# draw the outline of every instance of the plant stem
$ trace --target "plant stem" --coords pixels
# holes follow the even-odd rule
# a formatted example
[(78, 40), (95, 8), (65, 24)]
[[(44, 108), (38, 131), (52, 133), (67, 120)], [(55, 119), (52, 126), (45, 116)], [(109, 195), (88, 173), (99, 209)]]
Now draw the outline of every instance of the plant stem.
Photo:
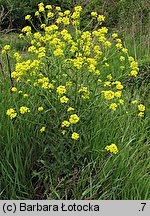
[(14, 83), (13, 79), (11, 75), (12, 74), (11, 69), (11, 67), (9, 57), (7, 52), (6, 54), (8, 66), (8, 69), (11, 83), (11, 87), (14, 87)]

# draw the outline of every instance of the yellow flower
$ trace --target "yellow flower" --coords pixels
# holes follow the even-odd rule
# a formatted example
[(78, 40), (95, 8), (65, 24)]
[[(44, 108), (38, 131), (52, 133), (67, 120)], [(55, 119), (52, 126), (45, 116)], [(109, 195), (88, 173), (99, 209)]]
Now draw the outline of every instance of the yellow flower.
[(108, 76), (107, 74), (107, 79), (112, 80), (112, 75), (110, 73)]
[(64, 15), (64, 13), (60, 12), (57, 14), (59, 15), (58, 20), (60, 18), (61, 19)]
[(38, 7), (44, 7), (44, 3), (42, 2), (38, 4)]
[(66, 81), (66, 86), (69, 87), (73, 86), (72, 85), (72, 81), (68, 81), (67, 83)]
[(115, 94), (113, 91), (109, 90), (107, 91), (102, 91), (103, 94), (104, 92), (104, 96), (106, 100), (110, 100), (114, 98)]
[(117, 105), (116, 103), (111, 103), (113, 104), (110, 104), (109, 108), (115, 111), (116, 111)]
[(56, 11), (61, 11), (61, 7), (57, 6), (55, 7)]
[(66, 10), (65, 12), (64, 10), (64, 15), (67, 15), (65, 16), (70, 15), (70, 10)]
[(46, 7), (45, 8), (49, 10), (53, 9), (52, 8), (52, 6), (50, 5), (46, 5)]
[(122, 48), (122, 52), (125, 53), (129, 52), (128, 51), (128, 49), (124, 48)]
[(16, 59), (16, 61), (19, 61), (21, 58), (20, 54), (17, 52), (16, 53), (15, 51), (14, 56)]
[(107, 47), (111, 47), (111, 42), (107, 41), (103, 44)]
[(117, 90), (122, 90), (123, 89), (123, 85), (121, 84), (117, 84), (116, 87)]
[(67, 112), (74, 111), (74, 108), (70, 107), (67, 109)]
[(50, 12), (48, 12), (47, 15), (48, 18), (53, 18), (54, 17), (54, 13)]
[(136, 70), (139, 71), (138, 64), (138, 62), (134, 61), (132, 61), (130, 65), (130, 67), (132, 70)]
[(69, 121), (71, 124), (75, 124), (79, 121), (79, 117), (75, 114), (72, 114), (69, 119)]
[(84, 59), (81, 57), (77, 57), (77, 58), (73, 60), (73, 62), (74, 66), (78, 69), (81, 69), (84, 62)]
[(21, 34), (23, 33), (19, 34), (19, 38), (23, 38), (23, 34)]
[(92, 64), (91, 63), (88, 67), (89, 72), (94, 72), (95, 70), (95, 66)]
[(77, 6), (73, 9), (77, 12), (81, 12), (82, 10), (82, 6)]
[(10, 50), (10, 45), (5, 45), (2, 50), (2, 54), (4, 54), (8, 51)]
[(117, 43), (116, 46), (118, 49), (122, 49), (123, 45), (122, 47), (122, 43)]
[(29, 46), (28, 48), (28, 52), (35, 53), (37, 51), (35, 46), (31, 45), (33, 46)]
[(137, 77), (138, 72), (136, 70), (132, 70), (130, 73), (131, 76)]
[(62, 133), (64, 136), (66, 134), (66, 130), (62, 130), (61, 134)]
[(10, 118), (11, 119), (15, 118), (17, 115), (16, 111), (12, 108), (11, 108), (7, 110), (6, 115), (8, 115)]
[(58, 17), (58, 19), (56, 21), (57, 24), (60, 24), (62, 21), (62, 17)]
[(104, 87), (110, 86), (109, 87), (111, 86), (111, 82), (110, 81), (106, 81), (105, 83), (104, 81)]
[(138, 110), (142, 112), (146, 111), (145, 110), (145, 106), (143, 104), (139, 104), (141, 105), (138, 105)]
[(120, 61), (124, 61), (125, 59), (125, 57), (124, 56), (120, 56)]
[(31, 33), (31, 26), (25, 26), (22, 30), (23, 33)]
[(140, 118), (144, 117), (144, 112), (139, 112), (138, 115), (138, 117), (142, 117)]
[(69, 127), (70, 126), (70, 122), (66, 120), (64, 120), (61, 125), (61, 127)]
[(122, 43), (121, 39), (119, 37), (118, 39), (117, 37), (116, 42), (121, 43)]
[(49, 89), (52, 90), (54, 89), (54, 86), (51, 82), (48, 86)]
[(98, 70), (96, 70), (95, 73), (96, 75), (100, 75), (102, 73)]
[(38, 4), (39, 10), (39, 12), (44, 12), (45, 11), (44, 7), (44, 3), (42, 2)]
[(117, 33), (113, 33), (112, 36), (113, 38), (117, 38), (118, 36), (118, 34)]
[(128, 59), (130, 62), (134, 61), (134, 58), (131, 56), (129, 56)]
[(30, 110), (28, 107), (23, 106), (21, 107), (20, 108), (20, 113), (22, 114), (24, 114), (31, 111)]
[(101, 83), (103, 81), (101, 79), (97, 79), (99, 80), (97, 81)]
[(119, 103), (123, 105), (124, 104), (124, 100), (120, 99), (119, 98)]
[(116, 93), (115, 91), (115, 97), (120, 98), (122, 94), (122, 92), (121, 91), (117, 91)]
[(28, 94), (24, 94), (23, 97), (28, 97)]
[(16, 92), (17, 90), (17, 88), (16, 87), (12, 87), (11, 90), (12, 92)]
[(91, 16), (93, 17), (97, 17), (98, 13), (97, 15), (97, 12), (91, 12)]
[(41, 15), (40, 14), (39, 11), (36, 11), (35, 13), (35, 17), (36, 15), (37, 17)]
[(71, 137), (74, 141), (75, 140), (79, 139), (79, 134), (75, 132), (73, 132)]
[(60, 95), (67, 93), (66, 92), (66, 87), (61, 85), (59, 87), (58, 85), (56, 92)]
[(120, 65), (120, 70), (122, 70), (122, 72), (125, 68), (126, 67), (122, 65), (121, 67)]
[(106, 61), (104, 64), (105, 67), (109, 67), (109, 65)]
[(134, 100), (130, 103), (135, 104), (139, 103), (138, 102), (137, 100)]
[(98, 19), (97, 17), (98, 22), (103, 22), (105, 20), (105, 16), (101, 15), (98, 15)]
[(60, 98), (60, 102), (62, 103), (66, 103), (70, 100), (65, 96), (64, 96)]
[(38, 108), (39, 113), (40, 112), (43, 111), (43, 107), (41, 106), (39, 107)]
[(65, 25), (69, 25), (70, 23), (70, 21), (68, 17), (64, 17), (63, 16), (62, 21), (64, 24)]
[(54, 50), (54, 55), (57, 56), (62, 56), (64, 54), (62, 49), (58, 48), (59, 49)]
[(41, 134), (42, 133), (45, 131), (45, 127), (42, 127), (40, 130)]
[(112, 153), (117, 154), (118, 153), (118, 149), (116, 145), (117, 144), (112, 144), (110, 145), (105, 147), (105, 150), (110, 151)]
[(3, 49), (7, 51), (10, 50), (10, 45), (5, 45)]
[(31, 15), (26, 15), (25, 18), (25, 20), (30, 20), (31, 19)]

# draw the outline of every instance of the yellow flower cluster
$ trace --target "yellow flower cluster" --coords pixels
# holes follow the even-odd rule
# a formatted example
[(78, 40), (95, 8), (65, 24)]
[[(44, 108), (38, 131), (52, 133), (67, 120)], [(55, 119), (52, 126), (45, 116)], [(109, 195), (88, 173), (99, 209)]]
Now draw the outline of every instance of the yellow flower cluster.
[(102, 91), (103, 95), (104, 93), (104, 97), (106, 100), (110, 100), (114, 98), (115, 97), (115, 93), (113, 91), (109, 90), (107, 91)]
[(2, 54), (4, 54), (8, 51), (10, 50), (10, 45), (5, 45), (2, 50)]
[(77, 114), (72, 114), (69, 119), (69, 122), (72, 124), (76, 124), (79, 120), (79, 118)]
[(64, 96), (60, 98), (60, 102), (62, 103), (66, 103), (70, 100), (65, 96)]
[(138, 111), (139, 111), (138, 116), (139, 117), (141, 118), (144, 117), (144, 113), (146, 108), (145, 105), (141, 104), (138, 104), (138, 100), (135, 100), (131, 101), (132, 106), (133, 105), (137, 105)]
[(20, 107), (20, 113), (23, 114), (30, 112), (30, 109), (28, 107), (24, 106)]
[(6, 113), (10, 118), (11, 119), (15, 118), (17, 115), (16, 111), (12, 108), (11, 108), (9, 109), (8, 109)]
[(130, 66), (131, 70), (130, 75), (136, 77), (137, 77), (138, 71), (139, 71), (138, 62), (137, 62), (132, 58), (134, 57), (130, 58), (130, 63), (131, 61)]
[(90, 92), (89, 92), (87, 87), (83, 87), (79, 89), (78, 92), (83, 94), (82, 95), (81, 97), (84, 99), (89, 99), (90, 98), (89, 94), (90, 96)]
[(69, 127), (70, 126), (70, 122), (66, 120), (64, 120), (61, 125), (61, 127)]
[(52, 79), (51, 83), (49, 79), (50, 78), (43, 76), (43, 74), (39, 74), (40, 79), (39, 77), (36, 83), (35, 81), (34, 84), (35, 88), (36, 86), (41, 85), (41, 88), (44, 89), (48, 89), (50, 91), (54, 89), (54, 82)]
[(138, 107), (139, 112), (140, 111), (138, 114), (139, 117), (144, 117), (145, 106), (143, 104), (139, 104)]
[(27, 36), (31, 36), (32, 35), (31, 30), (31, 26), (27, 26), (22, 29), (22, 33), (23, 33)]
[(67, 91), (65, 86), (59, 85), (61, 86), (58, 86), (56, 91), (58, 94), (59, 95), (65, 94), (66, 92)]
[(21, 56), (17, 51), (16, 53), (15, 51), (14, 56), (16, 60), (16, 61), (20, 61), (21, 60)]
[[(65, 120), (61, 123), (61, 127), (64, 128), (64, 127), (69, 128), (70, 125), (72, 124), (76, 124), (80, 119), (77, 114), (73, 114), (69, 117), (69, 121)], [(74, 140), (78, 140), (79, 138), (79, 134), (75, 132), (73, 132), (71, 136), (72, 139)], [(74, 110), (74, 108), (70, 107), (66, 110), (68, 111), (69, 111), (69, 112)], [(67, 131), (66, 130), (62, 130), (62, 134), (65, 135)]]
[(143, 104), (139, 104), (141, 105), (138, 105), (138, 110), (142, 112), (146, 111), (145, 110), (145, 106)]
[(114, 111), (116, 110), (117, 106), (117, 104), (115, 103), (113, 103), (108, 107)]
[(71, 137), (74, 141), (75, 140), (79, 139), (79, 134), (75, 132), (73, 132)]
[(43, 2), (42, 2), (38, 4), (39, 10), (39, 12), (44, 12), (45, 11), (44, 4)]
[(97, 18), (98, 22), (103, 22), (105, 20), (105, 16), (101, 15), (97, 15), (99, 16)]
[(117, 154), (118, 152), (118, 146), (117, 148), (116, 144), (112, 144), (107, 146), (106, 145), (105, 150), (109, 151), (114, 154)]

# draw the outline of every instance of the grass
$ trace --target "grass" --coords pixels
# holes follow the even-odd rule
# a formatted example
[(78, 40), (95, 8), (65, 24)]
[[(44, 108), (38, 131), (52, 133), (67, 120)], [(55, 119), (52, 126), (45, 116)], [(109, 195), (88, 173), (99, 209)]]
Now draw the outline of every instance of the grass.
[[(140, 68), (139, 77), (131, 80), (128, 76), (123, 77), (121, 81), (123, 82), (125, 91), (124, 101), (129, 101), (136, 99), (140, 100), (146, 107), (145, 117), (141, 119), (134, 115), (135, 109), (130, 114), (131, 102), (126, 106), (115, 113), (103, 106), (105, 103), (103, 99), (100, 100), (96, 107), (92, 107), (92, 101), (86, 104), (78, 103), (80, 114), (84, 105), (86, 114), (83, 112), (81, 117), (82, 121), (78, 128), (82, 139), (78, 142), (71, 142), (68, 137), (67, 141), (61, 138), (57, 124), (59, 125), (64, 116), (64, 107), (60, 108), (58, 103), (54, 104), (56, 98), (52, 98), (48, 93), (40, 91), (38, 92), (32, 89), (31, 85), (27, 85), (25, 82), (21, 83), (22, 90), (32, 96), (30, 100), (24, 99), (10, 91), (11, 87), (8, 71), (7, 60), (3, 57), (3, 67), (6, 77), (5, 82), (2, 82), (2, 73), (0, 73), (1, 94), (0, 95), (0, 117), (1, 121), (0, 128), (0, 143), (1, 147), (0, 158), (0, 199), (107, 199), (119, 199), (126, 200), (133, 199), (146, 200), (150, 198), (149, 170), (150, 166), (150, 156), (149, 147), (150, 141), (148, 136), (149, 132), (149, 105), (150, 99), (148, 95), (149, 88), (147, 84), (147, 80), (149, 76), (148, 50), (141, 44), (139, 49), (138, 41), (132, 42), (133, 38), (126, 36), (125, 43), (130, 51), (130, 55), (136, 56), (140, 64)], [(6, 114), (7, 108), (14, 107), (19, 110), (19, 102), (22, 107), (25, 102), (36, 111), (35, 105), (44, 104), (47, 108), (44, 114), (40, 116), (29, 113), (29, 117), (10, 120)], [(27, 43), (22, 39), (17, 39), (15, 34), (1, 36), (1, 44), (4, 45), (9, 42), (12, 46), (14, 50), (22, 52), (26, 51)], [(116, 79), (120, 78), (119, 67), (119, 63), (116, 56), (111, 63), (112, 70)], [(109, 153), (104, 150), (105, 146), (112, 143), (116, 143), (120, 152), (115, 155)], [(39, 133), (39, 126), (43, 126), (43, 122), (48, 127), (48, 131), (43, 135)], [(55, 70), (61, 69), (63, 74), (63, 68), (58, 67), (58, 61), (56, 65), (50, 65), (49, 72), (55, 67)], [(14, 66), (14, 59), (10, 58), (12, 69)], [(86, 81), (86, 73), (84, 77), (79, 77)], [(93, 90), (95, 88), (93, 80), (92, 86)]]
[(19, 51), (23, 53), (24, 52), (27, 50), (27, 46), (28, 42), (27, 41), (22, 39), (23, 38), (19, 38), (17, 33), (2, 34), (1, 32), (0, 37), (0, 48), (1, 48), (7, 44), (10, 44), (13, 50)]

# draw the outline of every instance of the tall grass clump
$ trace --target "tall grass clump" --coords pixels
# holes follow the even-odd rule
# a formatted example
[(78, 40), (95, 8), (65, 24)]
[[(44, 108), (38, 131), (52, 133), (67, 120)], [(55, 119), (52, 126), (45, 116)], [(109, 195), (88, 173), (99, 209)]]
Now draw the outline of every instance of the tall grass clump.
[[(139, 70), (138, 62), (131, 56), (121, 40), (116, 33), (108, 34), (108, 30), (103, 24), (105, 17), (95, 12), (91, 12), (91, 22), (95, 22), (95, 27), (92, 31), (80, 30), (80, 17), (82, 10), (82, 6), (75, 6), (73, 13), (69, 10), (62, 12), (60, 7), (40, 3), (34, 17), (40, 24), (40, 31), (33, 24), (31, 14), (24, 17), (30, 24), (23, 28), (19, 37), (28, 41), (28, 50), (23, 56), (13, 51), (9, 45), (5, 45), (2, 50), (2, 58), (6, 63), (5, 67), (8, 71), (2, 90), (2, 117), (4, 125), (1, 129), (1, 183), (2, 187), (1, 194), (3, 198), (15, 199), (19, 198), (80, 199), (144, 199), (148, 198), (148, 183), (147, 173), (148, 163), (147, 157), (148, 153), (147, 126), (147, 109), (137, 92), (131, 93), (121, 81), (125, 77), (137, 78)], [(15, 57), (15, 64), (11, 62)]]

